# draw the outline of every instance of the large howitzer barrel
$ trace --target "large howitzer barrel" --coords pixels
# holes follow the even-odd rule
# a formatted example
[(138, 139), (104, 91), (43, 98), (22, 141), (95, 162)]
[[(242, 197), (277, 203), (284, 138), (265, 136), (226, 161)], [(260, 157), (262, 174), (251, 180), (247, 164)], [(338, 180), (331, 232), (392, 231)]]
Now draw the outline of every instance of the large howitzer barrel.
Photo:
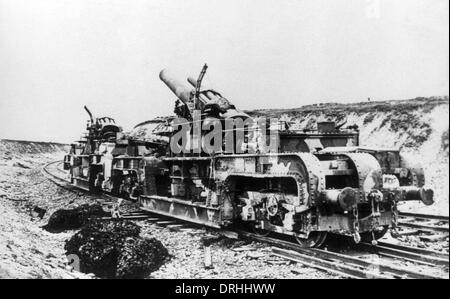
[[(177, 77), (174, 73), (167, 69), (163, 69), (160, 73), (159, 77), (180, 100), (192, 110), (193, 106), (195, 94), (195, 89), (197, 86), (197, 81), (190, 76), (187, 81), (192, 85), (192, 87), (184, 81), (177, 79)], [(211, 89), (212, 90), (205, 90), (200, 93), (198, 99), (202, 103), (201, 107), (214, 106), (218, 107), (222, 114), (222, 117), (227, 118), (249, 118), (249, 115), (237, 109), (217, 92)]]
[[(188, 105), (192, 101), (195, 90), (190, 86), (182, 80), (177, 79), (177, 77), (174, 73), (167, 69), (163, 69), (160, 73), (159, 77), (169, 88), (184, 104)], [(208, 100), (204, 98), (199, 99), (204, 103)]]
[(163, 69), (159, 74), (159, 77), (180, 100), (187, 105), (189, 103), (193, 89), (182, 81), (181, 80), (177, 80), (175, 75), (171, 71), (167, 69)]

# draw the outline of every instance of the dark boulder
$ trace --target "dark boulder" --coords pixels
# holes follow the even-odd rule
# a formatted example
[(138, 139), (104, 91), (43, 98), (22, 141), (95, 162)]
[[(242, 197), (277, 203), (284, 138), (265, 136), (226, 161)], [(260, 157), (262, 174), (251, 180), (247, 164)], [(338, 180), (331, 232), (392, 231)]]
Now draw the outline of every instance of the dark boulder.
[(90, 220), (101, 217), (110, 216), (110, 213), (106, 212), (102, 209), (101, 205), (95, 204), (93, 205), (85, 204), (80, 206), (73, 209), (64, 209), (58, 210), (52, 214), (49, 218), (47, 225), (43, 226), (43, 230), (44, 229), (51, 232), (58, 232), (71, 229), (76, 229), (80, 228), (84, 225)]
[(149, 239), (139, 237), (140, 227), (133, 223), (128, 221), (123, 221), (119, 222), (113, 221), (97, 221), (89, 223), (85, 226), (76, 234), (66, 242), (65, 249), (68, 255), (75, 254), (79, 257), (80, 263), (80, 272), (93, 273), (97, 276), (104, 278), (143, 278), (159, 268), (164, 262), (168, 256), (168, 252), (161, 242), (153, 238)]
[(154, 238), (147, 239), (132, 237), (125, 238), (120, 248), (120, 253), (118, 257), (117, 264), (116, 278), (127, 278), (125, 279), (142, 278), (147, 277), (150, 273), (158, 269), (164, 262), (168, 254), (167, 249), (163, 246), (161, 242)]

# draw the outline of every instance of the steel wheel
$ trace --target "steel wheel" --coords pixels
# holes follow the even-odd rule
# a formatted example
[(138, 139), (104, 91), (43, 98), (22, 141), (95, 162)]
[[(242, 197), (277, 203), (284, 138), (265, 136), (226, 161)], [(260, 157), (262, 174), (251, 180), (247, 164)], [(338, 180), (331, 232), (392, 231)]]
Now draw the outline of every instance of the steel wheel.
[(295, 235), (295, 238), (300, 245), (305, 248), (311, 248), (315, 247), (317, 248), (323, 245), (325, 242), (327, 238), (328, 233), (325, 231), (316, 231), (310, 233), (307, 239), (301, 238)]
[(263, 229), (258, 228), (253, 224), (249, 225), (251, 226), (252, 231), (256, 234), (260, 236), (264, 236), (262, 237), (268, 236), (271, 232), (271, 231)]

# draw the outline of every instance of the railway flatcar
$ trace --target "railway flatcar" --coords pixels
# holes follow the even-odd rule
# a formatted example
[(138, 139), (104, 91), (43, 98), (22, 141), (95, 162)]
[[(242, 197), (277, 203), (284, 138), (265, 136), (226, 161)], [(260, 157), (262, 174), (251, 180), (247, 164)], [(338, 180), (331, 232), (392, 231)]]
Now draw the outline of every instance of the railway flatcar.
[(176, 96), (175, 117), (153, 120), (152, 140), (140, 140), (127, 137), (109, 118), (94, 119), (91, 115), (83, 142), (75, 144), (64, 162), (74, 184), (94, 192), (107, 192), (140, 202), (141, 209), (211, 227), (220, 228), (237, 225), (249, 227), (261, 234), (275, 233), (293, 236), (303, 247), (318, 247), (325, 243), (329, 234), (352, 236), (355, 241), (375, 241), (383, 236), (389, 228), (395, 229), (397, 224), (397, 204), (401, 201), (417, 200), (429, 205), (433, 203), (433, 190), (426, 188), (423, 168), (405, 158), (397, 149), (365, 147), (359, 144), (359, 129), (355, 126), (336, 125), (333, 121), (319, 122), (314, 130), (291, 129), (288, 123), (277, 121), (261, 122), (241, 111), (214, 89), (201, 87), (206, 71), (206, 64), (197, 79), (179, 80), (167, 70), (161, 71), (160, 78)]

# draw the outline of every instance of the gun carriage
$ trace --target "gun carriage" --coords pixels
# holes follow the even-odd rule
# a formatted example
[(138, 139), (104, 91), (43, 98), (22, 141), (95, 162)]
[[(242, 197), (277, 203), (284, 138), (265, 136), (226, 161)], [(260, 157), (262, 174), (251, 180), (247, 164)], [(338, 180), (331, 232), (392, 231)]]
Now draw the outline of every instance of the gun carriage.
[[(161, 71), (160, 78), (177, 97), (175, 108), (176, 118), (156, 119), (143, 124), (153, 124), (151, 140), (137, 139), (127, 136), (111, 118), (93, 118), (91, 112), (86, 135), (79, 143), (73, 145), (70, 153), (65, 159), (65, 168), (69, 170), (74, 184), (94, 192), (107, 192), (139, 201), (141, 209), (216, 228), (234, 225), (245, 225), (262, 234), (273, 232), (293, 236), (305, 247), (322, 246), (329, 233), (352, 236), (356, 242), (376, 240), (382, 237), (390, 227), (396, 228), (398, 202), (416, 200), (428, 205), (433, 203), (433, 191), (425, 186), (424, 172), (421, 167), (407, 160), (397, 149), (371, 148), (359, 145), (359, 127), (338, 125), (331, 121), (319, 122), (315, 130), (294, 130), (285, 122), (265, 122), (263, 126), (255, 126), (256, 120), (237, 108), (216, 90), (201, 87), (207, 68), (206, 64), (197, 80), (189, 76), (185, 82), (166, 70)], [(184, 123), (189, 123), (187, 143), (183, 145), (184, 151), (174, 153), (174, 140)], [(215, 124), (220, 124), (221, 142), (210, 150), (205, 150), (205, 144), (209, 144), (208, 136)], [(260, 137), (264, 130), (271, 132), (270, 138)], [(200, 130), (195, 134), (195, 124), (199, 124)], [(228, 123), (245, 125), (228, 127)]]

